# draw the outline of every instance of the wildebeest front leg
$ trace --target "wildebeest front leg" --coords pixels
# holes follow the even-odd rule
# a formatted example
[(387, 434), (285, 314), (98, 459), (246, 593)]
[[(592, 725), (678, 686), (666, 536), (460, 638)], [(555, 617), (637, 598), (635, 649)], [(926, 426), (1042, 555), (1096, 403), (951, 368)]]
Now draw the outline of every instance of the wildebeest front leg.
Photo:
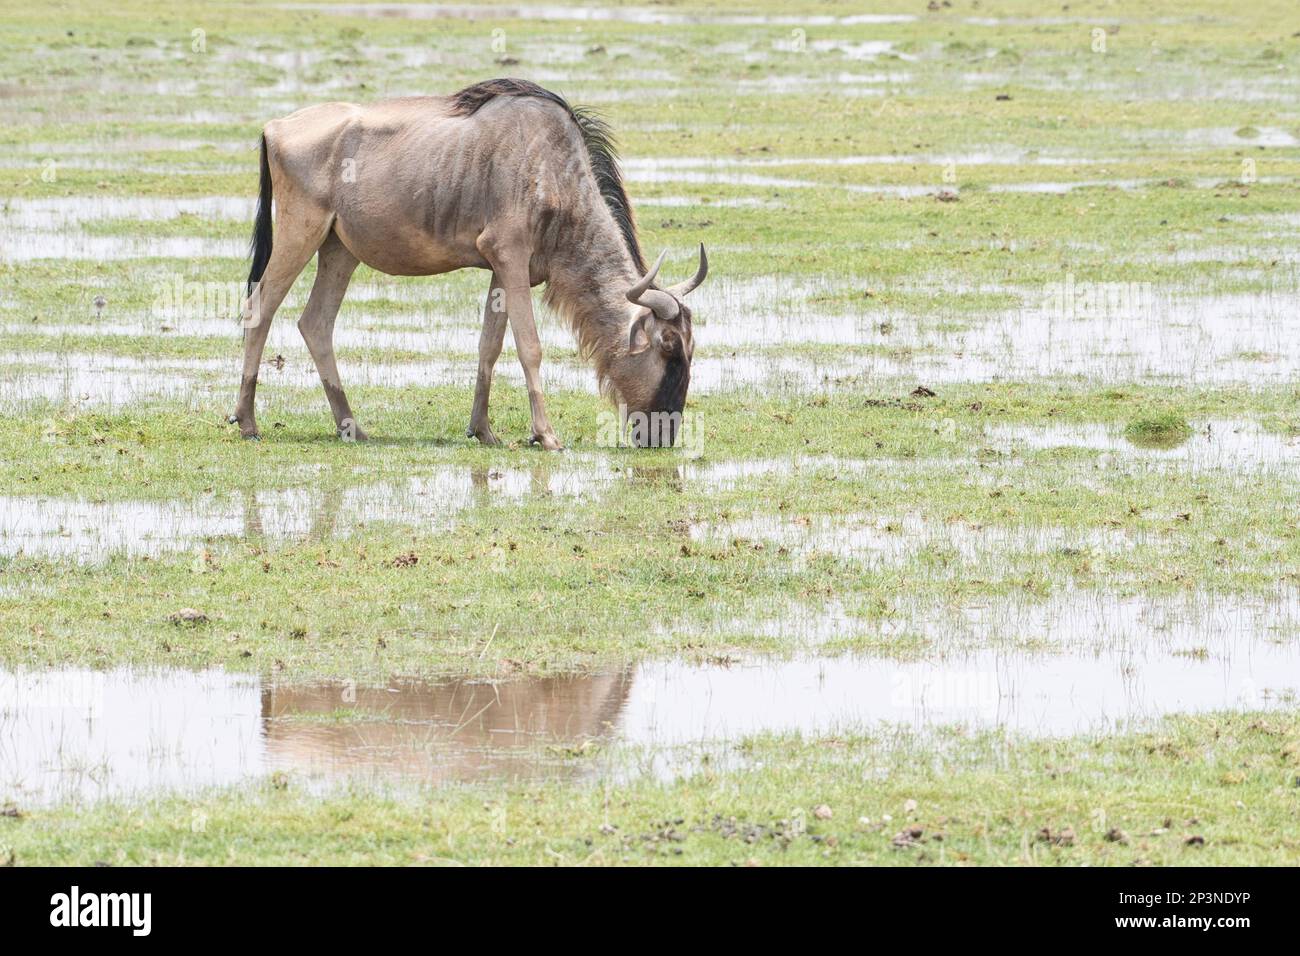
[(356, 423), (340, 381), (333, 345), (333, 333), (337, 314), (358, 261), (332, 231), (318, 251), (317, 273), (305, 310), (297, 324), (315, 364), (334, 418), (339, 435), (346, 440), (364, 441), (368, 436)]
[(477, 246), (491, 266), (505, 293), (507, 315), (524, 375), (530, 402), (532, 429), (531, 441), (548, 450), (559, 450), (563, 447), (550, 425), (541, 388), (540, 368), (542, 351), (533, 313), (529, 265), (531, 256), (528, 245), (516, 233), (508, 236), (495, 235), (488, 231), (479, 237)]
[(506, 278), (507, 312), (517, 351), (524, 373), (530, 404), (532, 428), (531, 441), (548, 450), (556, 451), (563, 448), (549, 421), (541, 388), (540, 370), (542, 350), (534, 319), (530, 287), (527, 280), (527, 259), (525, 258), (523, 276)]
[(490, 391), (494, 368), (501, 352), (508, 320), (505, 291), (495, 272), (492, 278), (485, 308), (483, 324), (479, 346), (479, 363), (471, 418), (466, 437), (476, 437), (484, 445), (499, 445), (500, 441), (495, 436), (490, 426), (488, 412)]

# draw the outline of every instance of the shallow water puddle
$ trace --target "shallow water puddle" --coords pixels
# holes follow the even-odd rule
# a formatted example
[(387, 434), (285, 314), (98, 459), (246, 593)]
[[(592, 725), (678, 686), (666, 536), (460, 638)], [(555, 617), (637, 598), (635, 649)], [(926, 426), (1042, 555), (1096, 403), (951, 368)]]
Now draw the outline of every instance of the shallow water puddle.
[(280, 4), (283, 9), (309, 10), (352, 17), (420, 19), (506, 20), (510, 19), (541, 20), (610, 21), (653, 25), (711, 24), (730, 25), (841, 25), (907, 23), (917, 18), (907, 14), (880, 14), (781, 16), (749, 14), (702, 14), (672, 13), (648, 8), (568, 6), (537, 4), (477, 6), (423, 3), (375, 3), (368, 4)]
[[(1294, 133), (1278, 127), (1244, 127), (1222, 127), (1179, 130), (1145, 129), (1134, 132), (1122, 133), (1125, 137), (1148, 145), (1163, 146), (1180, 143), (1185, 146), (1214, 148), (1233, 147), (1292, 147), (1300, 145), (1300, 141)], [(1287, 83), (1293, 87), (1295, 83)]]
[(836, 189), (855, 193), (912, 198), (937, 194), (941, 188), (932, 185), (832, 183), (714, 169), (705, 170), (688, 168), (652, 166), (628, 168), (625, 179), (632, 182), (660, 184), (721, 185), (757, 188), (788, 189)]
[[(89, 137), (74, 141), (53, 142), (49, 141), (34, 141), (8, 145), (10, 150), (38, 157), (96, 155), (135, 155), (156, 152), (192, 152), (213, 151), (221, 153), (250, 153), (258, 147), (255, 137), (244, 139), (186, 139), (147, 134)], [(77, 201), (84, 203), (105, 201), (135, 208), (137, 204), (148, 206), (156, 202), (193, 204), (194, 199), (160, 199), (156, 197), (140, 197), (129, 199), (118, 199), (114, 197), (63, 197), (31, 199), (13, 197), (4, 201), (5, 204), (56, 203), (67, 205)], [(234, 200), (246, 204), (250, 217), (256, 201), (251, 198)], [(5, 214), (4, 205), (0, 205), (0, 216)]]
[[(906, 662), (872, 657), (756, 659), (726, 664), (659, 661), (587, 675), (501, 680), (394, 681), (377, 688), (343, 682), (294, 684), (214, 671), (0, 672), (0, 800), (27, 804), (233, 783), (284, 770), (319, 785), (354, 780), (400, 784), (554, 777), (573, 778), (630, 772), (610, 743), (631, 745), (635, 772), (689, 773), (694, 752), (762, 732), (822, 734), (901, 726), (924, 730), (951, 725), (1048, 735), (1103, 731), (1168, 713), (1255, 707), (1293, 699), (1300, 687), (1300, 626), (1294, 601), (1281, 605), (1205, 598), (1164, 602), (1076, 596), (1017, 613), (995, 605), (941, 618), (984, 633), (983, 648)], [(1056, 627), (1066, 646), (1062, 653), (1032, 653), (987, 643), (989, 632), (1024, 629), (1031, 638), (1038, 626)]]
[(1127, 596), (1088, 590), (1063, 590), (1044, 600), (1015, 597), (972, 598), (956, 604), (902, 594), (892, 595), (871, 620), (855, 618), (840, 602), (815, 605), (793, 602), (731, 616), (721, 615), (666, 625), (664, 634), (724, 636), (741, 643), (748, 636), (782, 636), (793, 649), (810, 652), (843, 645), (855, 636), (890, 646), (903, 641), (902, 653), (945, 659), (994, 651), (1003, 654), (1032, 653), (1084, 657), (1106, 654), (1130, 655), (1156, 651), (1177, 656), (1188, 652), (1201, 659), (1232, 657), (1235, 640), (1264, 644), (1292, 643), (1300, 638), (1300, 593), (1282, 592), (1258, 598), (1196, 594), (1175, 597)]
[(1021, 555), (1060, 552), (1115, 552), (1134, 547), (1141, 541), (1122, 531), (1107, 528), (1079, 531), (1053, 526), (981, 526), (963, 522), (938, 522), (911, 512), (892, 517), (862, 514), (819, 515), (810, 517), (760, 516), (723, 522), (701, 522), (690, 525), (689, 534), (695, 542), (714, 546), (752, 548), (777, 548), (802, 560), (819, 553), (856, 561), (871, 569), (904, 563), (923, 551), (952, 554), (964, 562), (1001, 559), (995, 556), (1009, 552)]
[[(435, 317), (379, 316), (367, 314), (349, 316), (349, 324), (337, 326), (332, 340), (336, 349), (361, 348), (435, 353), (440, 352), (472, 353), (479, 345), (480, 329), (466, 325), (449, 325)], [(238, 346), (242, 330), (237, 320), (229, 318), (194, 318), (187, 316), (172, 318), (161, 314), (140, 317), (137, 321), (61, 323), (9, 323), (0, 328), (3, 333), (47, 336), (56, 341), (61, 336), (98, 336), (132, 338), (154, 338), (161, 335), (223, 340)], [(303, 349), (304, 341), (294, 321), (280, 321), (273, 324), (268, 334), (266, 348), (275, 351)], [(553, 324), (539, 326), (540, 339), (546, 347), (572, 347), (573, 337)], [(381, 323), (398, 327), (373, 327)]]
[[(64, 557), (94, 564), (113, 556), (151, 557), (200, 548), (221, 539), (317, 540), (350, 534), (374, 522), (399, 522), (421, 529), (452, 527), (459, 512), (478, 506), (530, 497), (565, 497), (594, 502), (620, 483), (666, 487), (680, 493), (712, 494), (749, 486), (763, 478), (823, 474), (830, 480), (879, 472), (917, 471), (932, 475), (938, 467), (964, 468), (969, 462), (952, 459), (847, 458), (826, 455), (719, 461), (685, 458), (681, 463), (631, 467), (616, 457), (571, 451), (556, 459), (542, 458), (518, 468), (447, 466), (407, 480), (346, 484), (321, 475), (317, 484), (276, 490), (241, 488), (185, 500), (157, 501), (136, 500), (104, 501), (33, 495), (0, 496), (0, 556)], [(692, 524), (687, 533), (697, 542), (710, 545), (785, 548), (800, 558), (818, 552), (858, 559), (870, 565), (899, 562), (923, 548), (950, 550), (968, 561), (1009, 547), (1030, 553), (1070, 549), (1112, 552), (1136, 546), (1140, 540), (1120, 531), (1069, 532), (1059, 527), (1007, 527), (935, 522), (910, 512), (896, 516), (854, 514), (806, 518), (769, 516)]]
[[(450, 527), (460, 512), (478, 506), (533, 497), (596, 500), (620, 483), (649, 484), (686, 492), (713, 493), (765, 475), (785, 475), (824, 470), (833, 475), (860, 474), (877, 465), (896, 471), (902, 463), (820, 456), (718, 462), (688, 461), (675, 465), (629, 466), (614, 457), (569, 451), (559, 458), (541, 458), (519, 467), (447, 465), (408, 480), (346, 484), (320, 474), (318, 484), (275, 490), (234, 488), (227, 493), (175, 501), (102, 501), (33, 495), (0, 496), (0, 556), (65, 557), (94, 564), (115, 555), (150, 557), (200, 548), (219, 539), (315, 540), (350, 534), (374, 522), (402, 522), (419, 529)], [(915, 467), (935, 467), (919, 461)]]
[(150, 237), (90, 235), (74, 231), (60, 232), (43, 230), (12, 233), (0, 241), (0, 262), (14, 263), (44, 260), (71, 260), (82, 259), (99, 261), (153, 258), (168, 259), (193, 259), (212, 258), (241, 259), (247, 255), (247, 243), (241, 240), (204, 238), (191, 236)]
[[(1079, 189), (1094, 188), (1111, 188), (1125, 191), (1160, 186), (1165, 180), (1135, 179), (1121, 179), (1115, 178), (1050, 182), (1043, 181), (992, 183), (986, 187), (989, 192), (1015, 192), (1063, 194)], [(1190, 186), (1200, 189), (1214, 189), (1224, 184), (1225, 180), (1221, 178), (1207, 178), (1203, 177), (1190, 180)], [(1287, 183), (1290, 181), (1283, 177), (1259, 177), (1254, 182), (1270, 184)]]
[(1288, 435), (1267, 431), (1256, 423), (1230, 420), (1212, 420), (1194, 423), (1191, 434), (1170, 444), (1136, 443), (1125, 437), (1121, 428), (1097, 423), (1047, 426), (997, 426), (987, 429), (986, 436), (995, 446), (1007, 451), (1077, 447), (1106, 452), (1107, 461), (1146, 461), (1196, 469), (1225, 469), (1237, 471), (1254, 468), (1264, 469), (1300, 463), (1300, 435)]
[[(165, 359), (146, 359), (124, 356), (45, 352), (0, 352), (0, 407), (23, 407), (35, 401), (47, 400), (66, 404), (118, 406), (156, 398), (189, 398), (192, 405), (213, 391), (216, 373), (226, 371), (226, 381), (238, 381), (228, 376), (238, 374), (237, 360)], [(236, 387), (230, 386), (232, 396)]]
[[(256, 206), (256, 197), (215, 196), (186, 198), (147, 197), (70, 196), (43, 198), (9, 198), (0, 202), (0, 225), (8, 229), (35, 230), (55, 230), (107, 219), (117, 219), (141, 221), (165, 221), (187, 216), (208, 220), (251, 222)], [(256, 144), (251, 138), (247, 149), (252, 150)]]
[(734, 198), (714, 197), (661, 196), (639, 199), (636, 203), (636, 207), (695, 208), (753, 208), (776, 209), (785, 208), (785, 204), (776, 200), (753, 197), (740, 197)]
[[(986, 165), (1035, 165), (1072, 166), (1105, 163), (1105, 159), (1066, 155), (1007, 145), (988, 147), (946, 154), (928, 153), (898, 153), (838, 156), (770, 157), (740, 156), (706, 157), (630, 157), (621, 162), (625, 170), (772, 168), (796, 166), (821, 167), (847, 167), (885, 165), (927, 165), (940, 166), (952, 162), (962, 167)], [(840, 74), (836, 80), (842, 83), (903, 82), (908, 78), (906, 74)], [(796, 86), (826, 81), (819, 77), (773, 77)], [(639, 204), (654, 200), (639, 200)]]
[[(749, 484), (755, 479), (773, 475), (782, 476), (823, 470), (833, 474), (862, 474), (874, 464), (871, 460), (843, 458), (836, 456), (818, 455), (752, 459), (737, 459), (713, 462), (705, 460), (692, 462), (681, 466), (682, 475), (693, 489), (714, 493)], [(886, 461), (886, 467), (893, 467), (894, 463)]]
[[(951, 307), (923, 317), (911, 309), (854, 307), (867, 290), (827, 277), (798, 280), (767, 277), (744, 282), (720, 280), (699, 290), (697, 340), (702, 349), (692, 368), (692, 394), (754, 388), (799, 394), (855, 384), (872, 387), (1035, 378), (1088, 378), (1099, 381), (1253, 383), (1289, 380), (1300, 372), (1300, 315), (1295, 294), (1287, 291), (1196, 296), (1160, 293), (1137, 284), (1102, 288), (1107, 299), (1093, 302), (1088, 284), (1061, 283), (1038, 291), (993, 286), (965, 291), (1020, 298), (1023, 306), (989, 314)], [(1, 354), (0, 405), (38, 399), (115, 405), (145, 398), (235, 388), (240, 376), (239, 325), (222, 317), (177, 314), (174, 309), (119, 317), (110, 302), (105, 315), (68, 323), (6, 323), (5, 332), (46, 335), (53, 344), (60, 335), (146, 337), (170, 334), (229, 340), (230, 355), (213, 360), (143, 359), (68, 352), (13, 352)], [(481, 294), (465, 283), (440, 283), (371, 283), (357, 287), (357, 305), (345, 305), (337, 335), (344, 386), (474, 385)], [(545, 312), (539, 329), (549, 352), (541, 370), (546, 388), (597, 392), (595, 372), (572, 358), (573, 336), (558, 318)], [(263, 367), (262, 382), (316, 390), (319, 381), (292, 319), (298, 308), (292, 302), (272, 328), (270, 357), (282, 352), (289, 361)], [(433, 354), (422, 361), (358, 361), (348, 350), (362, 347)], [(858, 345), (856, 352), (801, 355), (777, 345)], [(498, 376), (518, 388), (524, 379), (518, 363), (508, 356), (498, 364)], [(381, 299), (412, 306), (390, 314), (364, 304)]]
[[(812, 91), (834, 91), (835, 95), (851, 97), (862, 96), (874, 97), (882, 95), (881, 83), (896, 87), (910, 83), (912, 76), (908, 73), (889, 73), (859, 74), (842, 72), (834, 75), (808, 76), (772, 75), (756, 79), (741, 79), (737, 84), (737, 89), (743, 93), (806, 93)], [(824, 165), (829, 164), (824, 160), (812, 160), (809, 165)], [(791, 165), (799, 163), (791, 160)]]
[(400, 481), (348, 486), (303, 487), (273, 491), (248, 489), (189, 501), (93, 501), (33, 496), (0, 496), (0, 555), (67, 557), (94, 563), (115, 555), (155, 558), (165, 553), (200, 548), (204, 543), (223, 538), (290, 540), (341, 537), (375, 522), (400, 522), (425, 530), (451, 527), (460, 511), (497, 500), (519, 500), (527, 496), (595, 498), (624, 475), (574, 455), (568, 464), (536, 463), (530, 468), (446, 466), (428, 475)]
[[(188, 398), (191, 409), (215, 396), (228, 396), (232, 404), (240, 377), (237, 331), (232, 338), (232, 354), (225, 359), (147, 359), (86, 353), (0, 353), (0, 406), (24, 407), (38, 400), (77, 405), (117, 407), (155, 398)], [(835, 382), (861, 379), (863, 370), (849, 361), (809, 359), (793, 356), (737, 355), (697, 358), (692, 365), (692, 395), (755, 386), (777, 391), (798, 392), (820, 389)], [(466, 411), (476, 375), (476, 362), (471, 356), (407, 362), (367, 362), (349, 358), (345, 350), (338, 360), (345, 388), (363, 385), (390, 387), (453, 385), (466, 389)], [(259, 375), (259, 398), (277, 395), (276, 385), (315, 392), (319, 389), (319, 377), (305, 349), (294, 349), (283, 363), (266, 361)], [(587, 364), (551, 357), (542, 364), (543, 388), (598, 394), (596, 374)], [(523, 370), (511, 354), (504, 354), (496, 369), (496, 380), (518, 389), (524, 386)], [(283, 333), (291, 338), (297, 331)]]
[[(1127, 290), (1131, 300), (1120, 306), (1098, 305), (1083, 309), (1079, 304), (1084, 287), (1063, 283), (1029, 299), (1025, 307), (982, 318), (965, 330), (950, 332), (907, 331), (908, 325), (897, 324), (899, 342), (929, 349), (905, 364), (915, 373), (939, 381), (981, 381), (1025, 377), (1086, 377), (1106, 382), (1252, 382), (1289, 379), (1300, 370), (1300, 316), (1293, 293), (1264, 293), (1185, 296), (1159, 294), (1139, 287)], [(1101, 291), (1117, 297), (1123, 289), (1108, 286)]]
[[(1028, 89), (1076, 95), (1091, 94), (1103, 99), (1155, 102), (1163, 105), (1181, 101), (1216, 101), (1249, 103), (1278, 101), (1293, 102), (1296, 94), (1296, 83), (1288, 73), (1221, 76), (1208, 85), (1202, 69), (1166, 63), (1159, 70), (1141, 71), (1126, 75), (1112, 71), (1102, 80), (1093, 71), (1070, 67), (1038, 72), (1025, 70), (989, 69), (963, 72), (958, 79), (963, 88), (1015, 85)], [(1112, 131), (1115, 137), (1161, 148), (1191, 151), (1200, 148), (1251, 147), (1263, 145), (1249, 138), (1237, 136), (1233, 127), (1214, 130), (1167, 130), (1148, 128), (1131, 131), (1116, 128)], [(1285, 146), (1285, 137), (1275, 140), (1265, 132), (1266, 141)], [(1210, 133), (1202, 142), (1196, 139), (1200, 133)]]
[[(696, 313), (696, 333), (702, 343), (718, 348), (800, 343), (837, 344), (879, 340), (871, 316), (855, 311), (832, 312), (818, 307), (820, 300), (863, 296), (865, 287), (826, 278), (791, 279), (778, 276), (763, 276), (741, 281), (720, 277), (692, 294)], [(476, 355), (482, 323), (483, 291), (476, 284), (436, 278), (428, 282), (371, 282), (349, 289), (333, 337), (339, 350), (351, 348), (395, 349), (435, 354), (442, 351)], [(139, 337), (152, 339), (160, 334), (225, 340), (237, 350), (242, 330), (237, 320), (239, 297), (212, 296), (200, 305), (185, 299), (195, 293), (160, 283), (160, 303), (148, 309), (119, 310), (111, 301), (98, 316), (90, 299), (80, 320), (5, 323), (0, 331), (14, 335)], [(306, 282), (300, 284), (273, 319), (266, 347), (276, 349), (304, 347), (295, 319), (305, 305)], [(564, 319), (545, 308), (537, 325), (544, 347), (572, 350), (576, 340)], [(392, 303), (401, 307), (395, 310), (370, 303)]]
[(210, 257), (239, 259), (247, 256), (246, 240), (213, 239), (196, 236), (101, 235), (84, 233), (81, 228), (85, 223), (113, 219), (147, 222), (170, 221), (187, 216), (202, 221), (251, 221), (254, 209), (253, 198), (213, 196), (192, 198), (57, 197), (37, 199), (11, 198), (0, 203), (0, 262), (22, 262), (47, 259), (119, 260), (145, 258), (193, 259)]

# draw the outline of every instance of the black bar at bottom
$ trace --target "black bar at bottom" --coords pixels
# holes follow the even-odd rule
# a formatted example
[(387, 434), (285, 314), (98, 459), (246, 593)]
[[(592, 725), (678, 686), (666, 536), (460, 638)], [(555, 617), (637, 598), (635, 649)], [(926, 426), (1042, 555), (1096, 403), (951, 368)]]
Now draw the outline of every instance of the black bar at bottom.
[(1272, 869), (1209, 870), (1185, 869), (898, 869), (734, 872), (638, 870), (613, 873), (402, 869), (62, 869), (0, 870), (0, 906), (7, 937), (23, 940), (28, 934), (172, 941), (269, 941), (373, 944), (390, 933), (456, 925), (503, 933), (545, 932), (556, 923), (609, 924), (675, 933), (687, 929), (697, 942), (697, 928), (744, 935), (772, 924), (838, 926), (851, 933), (965, 941), (991, 934), (1023, 939), (1037, 932), (1072, 941), (1101, 937), (1147, 939), (1200, 937), (1228, 944), (1246, 934), (1287, 932), (1295, 905), (1295, 871)]

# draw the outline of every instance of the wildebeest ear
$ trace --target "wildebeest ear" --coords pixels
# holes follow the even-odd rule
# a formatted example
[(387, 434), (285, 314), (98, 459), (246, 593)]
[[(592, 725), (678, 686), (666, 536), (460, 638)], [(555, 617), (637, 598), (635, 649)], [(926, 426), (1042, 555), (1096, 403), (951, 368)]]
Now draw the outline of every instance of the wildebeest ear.
[(628, 354), (633, 355), (641, 353), (649, 347), (651, 341), (650, 332), (647, 326), (649, 316), (643, 315), (632, 319), (629, 325), (629, 343)]

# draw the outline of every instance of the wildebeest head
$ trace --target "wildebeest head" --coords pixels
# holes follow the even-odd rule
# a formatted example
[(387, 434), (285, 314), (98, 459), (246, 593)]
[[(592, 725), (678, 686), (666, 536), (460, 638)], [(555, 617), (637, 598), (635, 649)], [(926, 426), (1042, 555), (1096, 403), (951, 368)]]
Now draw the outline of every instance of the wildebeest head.
[(627, 413), (631, 438), (639, 447), (670, 447), (675, 443), (686, 399), (694, 347), (691, 310), (683, 303), (684, 297), (702, 283), (708, 272), (707, 256), (701, 243), (698, 268), (694, 278), (665, 289), (653, 288), (654, 282), (667, 252), (661, 253), (653, 268), (628, 290), (626, 295), (630, 305), (626, 352), (611, 365), (610, 378)]

